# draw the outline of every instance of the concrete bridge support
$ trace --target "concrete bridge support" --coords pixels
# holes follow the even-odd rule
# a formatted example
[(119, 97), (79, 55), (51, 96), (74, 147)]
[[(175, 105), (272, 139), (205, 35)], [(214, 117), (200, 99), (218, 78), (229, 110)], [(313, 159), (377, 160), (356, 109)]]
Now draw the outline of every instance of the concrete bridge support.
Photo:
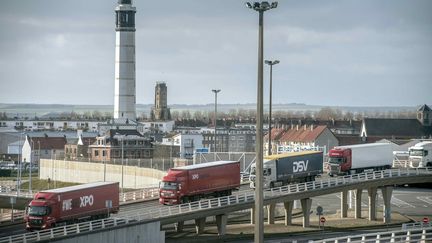
[(196, 232), (197, 234), (201, 234), (204, 233), (205, 225), (206, 218), (204, 217), (202, 218), (195, 219), (195, 224)]
[(383, 207), (383, 211), (384, 215), (383, 220), (384, 223), (391, 223), (391, 203), (390, 203), (392, 195), (393, 187), (382, 187), (381, 189), (384, 203)]
[(303, 214), (303, 227), (309, 227), (310, 223), (310, 212), (312, 201), (312, 199), (308, 198), (304, 198), (306, 199), (301, 199), (302, 210)]
[(216, 222), (218, 231), (218, 235), (221, 236), (226, 234), (226, 230), (227, 220), (228, 218), (226, 214), (221, 214), (223, 215), (217, 215), (216, 218)]
[(276, 204), (274, 203), (268, 205), (265, 207), (267, 207), (268, 223), (269, 224), (274, 224), (275, 218), (275, 208)]
[(184, 221), (179, 221), (181, 222), (176, 222), (178, 223), (174, 224), (176, 232), (181, 233), (179, 232), (183, 232), (184, 226)]
[(341, 218), (346, 218), (348, 213), (348, 205), (347, 201), (348, 191), (347, 192), (346, 190), (341, 192)]
[(376, 204), (377, 188), (375, 187), (373, 188), (368, 188), (369, 213), (369, 221), (376, 220)]
[(251, 210), (251, 224), (255, 224), (255, 207), (252, 207)]
[(285, 225), (292, 225), (292, 211), (294, 203), (293, 201), (286, 201), (288, 202), (284, 202), (285, 214)]
[(360, 219), (361, 217), (361, 211), (362, 213), (361, 204), (361, 199), (363, 190), (361, 189), (357, 189), (355, 192), (355, 217), (356, 219)]

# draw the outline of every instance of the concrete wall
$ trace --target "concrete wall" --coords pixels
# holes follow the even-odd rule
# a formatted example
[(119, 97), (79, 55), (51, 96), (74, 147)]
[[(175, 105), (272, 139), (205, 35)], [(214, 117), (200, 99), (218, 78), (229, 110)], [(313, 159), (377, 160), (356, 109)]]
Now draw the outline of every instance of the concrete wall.
[[(106, 175), (105, 180), (108, 181), (118, 181), (122, 187), (122, 166), (118, 165), (106, 164), (106, 170), (103, 163), (97, 163), (83, 162), (58, 160), (41, 159), (39, 167), (40, 173), (40, 179), (48, 179), (65, 182), (86, 183), (98, 181), (104, 181), (104, 171)], [(166, 172), (148, 168), (141, 168), (133, 166), (123, 166), (123, 182), (125, 188), (141, 188), (150, 185), (158, 184), (160, 180), (166, 173)]]
[(104, 231), (93, 233), (88, 234), (71, 238), (58, 240), (53, 240), (50, 242), (74, 243), (78, 242), (83, 243), (93, 243), (97, 242), (112, 243), (127, 243), (156, 242), (161, 243), (165, 242), (165, 232), (160, 230), (160, 222), (156, 221), (158, 222), (154, 222), (143, 224), (132, 225), (132, 226), (106, 230)]

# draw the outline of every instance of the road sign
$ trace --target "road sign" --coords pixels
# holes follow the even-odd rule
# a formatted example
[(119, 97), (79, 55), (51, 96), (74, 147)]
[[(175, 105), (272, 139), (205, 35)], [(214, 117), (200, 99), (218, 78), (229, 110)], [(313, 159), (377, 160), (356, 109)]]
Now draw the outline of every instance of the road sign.
[(423, 219), (423, 223), (427, 224), (428, 222), (429, 224), (429, 218), (428, 217), (424, 217)]
[(317, 215), (321, 215), (323, 211), (323, 208), (321, 206), (317, 206), (316, 211), (317, 211)]
[(321, 223), (325, 223), (326, 221), (325, 217), (321, 217), (320, 220)]

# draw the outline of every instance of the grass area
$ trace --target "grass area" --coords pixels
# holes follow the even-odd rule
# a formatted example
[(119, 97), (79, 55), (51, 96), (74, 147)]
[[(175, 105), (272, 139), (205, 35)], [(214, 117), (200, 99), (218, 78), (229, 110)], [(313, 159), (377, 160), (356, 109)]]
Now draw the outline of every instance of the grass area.
[[(12, 172), (10, 176), (2, 176), (0, 177), (0, 181), (16, 181), (17, 179), (17, 174), (16, 172)], [(24, 180), (27, 180), (29, 177), (29, 173), (22, 173), (21, 177), (23, 181)], [(32, 175), (33, 178), (37, 178), (38, 176), (38, 172), (33, 172)]]
[[(48, 180), (41, 180), (36, 177), (34, 178), (32, 178), (32, 191), (38, 191), (56, 188), (60, 188), (69, 186), (78, 185), (80, 184), (78, 183), (63, 182), (57, 181), (50, 181), (50, 183), (48, 183)], [(24, 190), (28, 190), (29, 186), (29, 182), (27, 181), (21, 184), (21, 189)]]

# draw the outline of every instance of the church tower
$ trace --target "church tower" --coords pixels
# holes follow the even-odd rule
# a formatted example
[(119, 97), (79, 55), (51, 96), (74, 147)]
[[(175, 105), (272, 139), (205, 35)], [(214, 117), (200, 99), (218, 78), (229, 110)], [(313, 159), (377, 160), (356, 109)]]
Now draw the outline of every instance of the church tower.
[(152, 107), (151, 115), (151, 119), (154, 120), (163, 121), (170, 120), (171, 118), (170, 109), (168, 108), (167, 101), (167, 87), (165, 82), (158, 82), (156, 83), (155, 92), (155, 103), (154, 107)]

